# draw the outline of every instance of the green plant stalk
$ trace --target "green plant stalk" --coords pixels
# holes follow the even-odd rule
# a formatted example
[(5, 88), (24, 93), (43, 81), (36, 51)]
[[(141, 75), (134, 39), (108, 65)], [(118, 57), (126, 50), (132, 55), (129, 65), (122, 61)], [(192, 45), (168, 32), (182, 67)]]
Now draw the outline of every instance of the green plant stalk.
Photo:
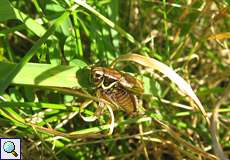
[(168, 30), (167, 19), (166, 4), (167, 3), (166, 0), (163, 0), (164, 9), (163, 13), (164, 21), (164, 29), (166, 37), (165, 36), (166, 40), (166, 51), (167, 57), (169, 55), (169, 51), (170, 47), (169, 48), (168, 34)]
[(39, 5), (38, 1), (36, 0), (32, 0), (32, 2), (34, 5), (39, 15), (40, 16), (43, 23), (47, 23), (48, 21), (45, 17), (41, 8)]
[(14, 54), (11, 49), (10, 46), (9, 42), (7, 38), (8, 37), (4, 37), (4, 42), (7, 52), (9, 58), (11, 62), (15, 62), (15, 58)]
[(6, 37), (6, 34), (13, 33), (17, 31), (18, 31), (22, 30), (26, 28), (25, 24), (22, 24), (18, 25), (14, 27), (9, 28), (5, 26), (3, 27), (6, 29), (2, 29), (0, 32), (0, 37)]
[(81, 57), (83, 57), (83, 51), (81, 39), (79, 25), (77, 17), (77, 14), (76, 16), (77, 13), (73, 13), (72, 16), (73, 14), (74, 24), (74, 28), (76, 39), (77, 47), (78, 51), (78, 55)]
[(9, 85), (13, 79), (27, 62), (36, 54), (36, 52), (41, 46), (48, 38), (51, 34), (52, 35), (55, 30), (61, 23), (65, 19), (69, 16), (70, 12), (67, 11), (63, 13), (55, 22), (47, 31), (33, 46), (27, 53), (18, 65), (16, 66), (11, 70), (10, 70), (8, 74), (0, 80), (0, 95), (4, 93), (5, 90)]

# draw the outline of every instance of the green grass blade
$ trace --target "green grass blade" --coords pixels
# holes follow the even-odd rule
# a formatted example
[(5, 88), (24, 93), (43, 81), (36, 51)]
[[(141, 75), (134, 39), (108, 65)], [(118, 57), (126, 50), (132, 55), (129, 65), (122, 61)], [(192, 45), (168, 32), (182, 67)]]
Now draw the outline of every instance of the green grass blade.
[(18, 19), (23, 23), (24, 23), (27, 28), (31, 30), (34, 34), (40, 37), (46, 33), (46, 29), (41, 25), (33, 19), (31, 18), (27, 15), (21, 11), (15, 8), (13, 8), (17, 19)]

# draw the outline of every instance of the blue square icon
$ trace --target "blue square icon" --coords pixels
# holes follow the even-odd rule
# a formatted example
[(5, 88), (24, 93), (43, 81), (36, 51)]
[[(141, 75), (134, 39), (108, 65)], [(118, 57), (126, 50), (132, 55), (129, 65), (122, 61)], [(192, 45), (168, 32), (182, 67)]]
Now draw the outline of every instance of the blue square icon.
[(0, 160), (21, 160), (21, 139), (19, 138), (0, 138)]

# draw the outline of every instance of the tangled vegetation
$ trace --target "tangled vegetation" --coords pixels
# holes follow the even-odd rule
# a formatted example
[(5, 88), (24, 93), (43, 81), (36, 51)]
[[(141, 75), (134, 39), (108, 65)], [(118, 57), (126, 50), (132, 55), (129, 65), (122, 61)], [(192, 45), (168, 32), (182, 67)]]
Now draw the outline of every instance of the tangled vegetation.
[[(227, 160), (230, 154), (230, 98), (229, 71), (230, 59), (229, 40), (230, 36), (229, 27), (230, 19), (229, 1), (195, 0), (174, 1), (144, 0), (42, 0), (0, 0), (0, 7), (0, 137), (17, 137), (22, 139), (22, 157), (29, 160), (104, 159), (143, 159), (166, 160), (196, 159)], [(121, 73), (121, 78), (114, 73), (107, 75), (106, 84), (100, 82), (101, 88), (92, 79), (92, 70), (96, 67), (109, 67)], [(122, 106), (122, 99), (110, 95), (115, 96), (114, 90), (118, 93), (123, 89), (123, 95), (130, 96), (129, 102)], [(134, 86), (139, 81), (143, 83), (143, 92), (136, 93)], [(142, 114), (132, 114), (133, 110), (143, 108)], [(138, 81), (130, 79), (129, 75)], [(110, 94), (108, 97), (101, 94)], [(112, 87), (112, 91), (106, 85)]]

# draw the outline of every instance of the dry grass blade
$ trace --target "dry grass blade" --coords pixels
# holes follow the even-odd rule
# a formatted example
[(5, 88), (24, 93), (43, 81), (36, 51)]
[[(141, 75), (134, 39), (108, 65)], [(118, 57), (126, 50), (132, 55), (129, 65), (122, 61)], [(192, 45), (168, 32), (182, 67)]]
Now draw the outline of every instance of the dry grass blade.
[(229, 39), (230, 37), (230, 32), (223, 32), (225, 33), (220, 33), (212, 35), (208, 37), (208, 40), (218, 40)]
[(81, 108), (79, 114), (80, 112), (80, 116), (84, 121), (88, 122), (92, 122), (96, 120), (97, 120), (98, 117), (94, 115), (87, 117), (83, 116), (81, 112), (82, 112), (82, 110), (86, 108), (86, 107), (94, 101), (91, 100), (87, 100), (89, 101), (86, 101), (82, 104), (80, 108)]
[(218, 138), (219, 140), (219, 135), (217, 131), (218, 131), (217, 128), (219, 121), (218, 119), (219, 115), (218, 111), (220, 107), (222, 104), (223, 103), (228, 99), (229, 99), (230, 95), (230, 87), (227, 87), (221, 99), (219, 100), (218, 101), (214, 107), (214, 108), (211, 120), (211, 129), (210, 127), (212, 137), (212, 141), (213, 149), (216, 155), (222, 160), (226, 160), (228, 159), (226, 155), (225, 155), (223, 150), (220, 144)]
[(109, 120), (111, 121), (110, 124), (109, 131), (108, 135), (112, 135), (113, 131), (115, 127), (115, 120), (112, 108), (108, 105), (106, 105), (107, 109), (109, 110), (110, 116), (111, 119)]
[(210, 121), (205, 110), (200, 101), (196, 95), (193, 91), (191, 87), (185, 80), (169, 67), (161, 62), (149, 57), (141, 56), (143, 55), (133, 54), (125, 54), (127, 55), (123, 55), (116, 59), (112, 64), (112, 66), (121, 61), (132, 61), (144, 66), (150, 68), (154, 69), (160, 72), (166, 76), (178, 86), (181, 91), (185, 93), (194, 101), (197, 106), (197, 107), (201, 112), (209, 125), (210, 125)]

